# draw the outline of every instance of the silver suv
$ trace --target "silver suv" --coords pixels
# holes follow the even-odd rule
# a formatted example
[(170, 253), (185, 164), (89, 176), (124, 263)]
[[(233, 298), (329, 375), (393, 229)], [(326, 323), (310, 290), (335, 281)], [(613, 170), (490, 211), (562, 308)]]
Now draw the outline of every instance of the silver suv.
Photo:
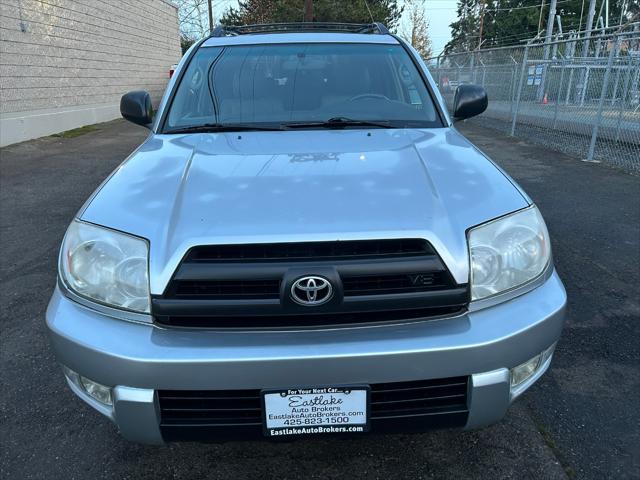
[(147, 139), (91, 196), (68, 228), (60, 253), (58, 282), (46, 314), (52, 342), (71, 389), (87, 403), (114, 421), (125, 438), (144, 443), (340, 433), (423, 431), (439, 427), (479, 428), (501, 419), (512, 402), (547, 370), (563, 325), (566, 295), (552, 262), (548, 232), (538, 209), (517, 185), (454, 128), (453, 121), (482, 113), (488, 104), (484, 89), (473, 85), (458, 86), (451, 118), (423, 61), (412, 47), (380, 25), (289, 24), (217, 29), (212, 36), (194, 45), (181, 61), (152, 120), (150, 96), (145, 92), (131, 92), (121, 99), (122, 116), (151, 130)]

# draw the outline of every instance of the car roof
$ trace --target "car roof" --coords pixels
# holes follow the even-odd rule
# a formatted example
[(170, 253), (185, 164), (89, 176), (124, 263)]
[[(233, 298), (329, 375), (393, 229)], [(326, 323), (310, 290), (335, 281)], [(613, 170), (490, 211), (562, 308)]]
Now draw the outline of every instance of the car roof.
[(203, 46), (215, 46), (261, 44), (296, 43), (363, 43), (386, 44), (398, 44), (398, 40), (390, 34), (387, 28), (379, 23), (367, 23), (369, 24), (325, 22), (303, 22), (301, 23), (271, 23), (236, 26), (219, 26), (215, 28), (208, 39), (204, 42)]
[(385, 34), (379, 35), (348, 33), (326, 32), (296, 32), (294, 33), (276, 33), (215, 37), (208, 38), (202, 45), (203, 47), (214, 46), (263, 44), (309, 43), (357, 43), (380, 44), (399, 44), (398, 40), (393, 36)]

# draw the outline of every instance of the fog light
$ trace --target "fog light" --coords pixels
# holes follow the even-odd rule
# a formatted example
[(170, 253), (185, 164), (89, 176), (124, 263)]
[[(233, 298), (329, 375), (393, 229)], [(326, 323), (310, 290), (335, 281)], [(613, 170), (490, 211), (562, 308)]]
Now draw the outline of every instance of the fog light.
[(82, 376), (80, 376), (80, 382), (85, 392), (95, 399), (100, 402), (107, 405), (112, 405), (111, 390), (110, 388), (93, 381)]
[(74, 384), (93, 398), (99, 402), (106, 405), (112, 405), (111, 388), (98, 383), (80, 375), (67, 367), (63, 365), (63, 370), (66, 377)]
[(510, 370), (510, 382), (512, 390), (526, 381), (534, 374), (546, 363), (553, 354), (556, 344), (554, 343), (542, 352), (524, 363)]
[(521, 384), (531, 377), (535, 373), (540, 363), (541, 354), (534, 357), (526, 362), (516, 367), (511, 369), (511, 388), (515, 387)]

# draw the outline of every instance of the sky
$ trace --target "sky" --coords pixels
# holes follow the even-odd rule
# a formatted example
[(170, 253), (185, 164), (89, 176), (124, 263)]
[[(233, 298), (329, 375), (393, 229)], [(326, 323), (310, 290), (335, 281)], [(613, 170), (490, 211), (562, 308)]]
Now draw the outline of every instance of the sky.
[[(424, 0), (426, 14), (429, 21), (429, 33), (432, 43), (432, 48), (434, 56), (438, 55), (444, 48), (445, 44), (451, 39), (450, 24), (456, 20), (457, 16), (456, 8), (457, 0)], [(402, 34), (404, 26), (408, 31), (407, 21), (407, 15), (405, 11), (399, 30)]]
[[(430, 24), (429, 29), (434, 55), (440, 53), (450, 38), (450, 29), (449, 25), (456, 19), (456, 0), (423, 0), (425, 5), (426, 14)], [(217, 19), (229, 6), (237, 7), (238, 3), (237, 0), (213, 0), (214, 12)], [(408, 29), (408, 22), (406, 12), (399, 28), (399, 34)], [(403, 4), (403, 0), (398, 1)]]

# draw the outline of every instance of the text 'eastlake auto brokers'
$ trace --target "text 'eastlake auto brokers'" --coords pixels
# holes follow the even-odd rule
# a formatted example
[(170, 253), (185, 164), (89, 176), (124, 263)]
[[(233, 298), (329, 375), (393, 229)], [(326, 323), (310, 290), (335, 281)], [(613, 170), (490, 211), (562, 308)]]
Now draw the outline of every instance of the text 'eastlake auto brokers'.
[(291, 389), (264, 393), (265, 429), (268, 436), (325, 433), (364, 432), (367, 428), (367, 401), (368, 389), (360, 387), (348, 388), (327, 387), (323, 388)]

